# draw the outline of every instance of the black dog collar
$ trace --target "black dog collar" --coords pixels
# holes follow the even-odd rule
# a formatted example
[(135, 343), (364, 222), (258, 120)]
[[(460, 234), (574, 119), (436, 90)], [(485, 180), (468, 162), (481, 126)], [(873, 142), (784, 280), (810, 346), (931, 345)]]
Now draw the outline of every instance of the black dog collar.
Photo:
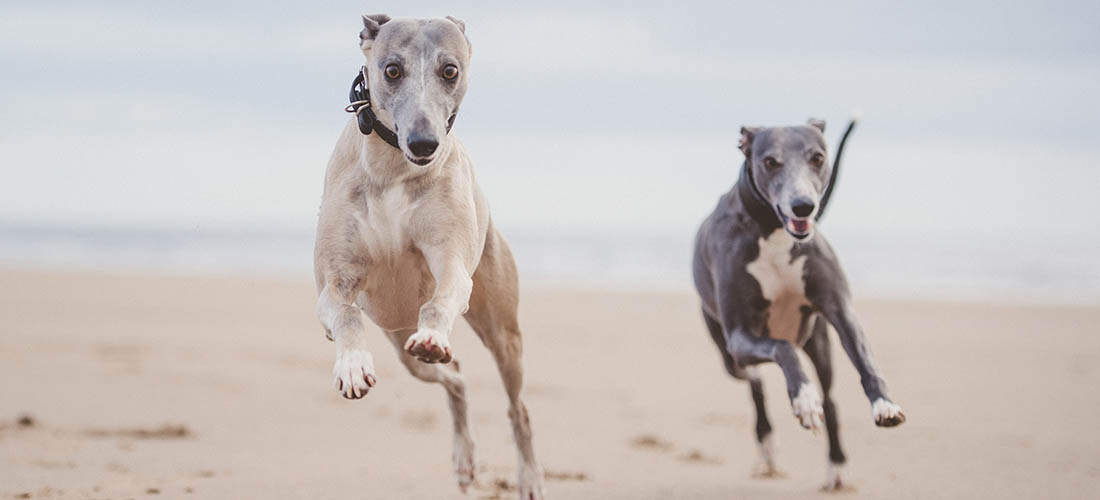
[(349, 95), (350, 104), (344, 110), (356, 114), (358, 126), (362, 134), (370, 135), (372, 131), (376, 132), (381, 139), (393, 147), (400, 150), (398, 135), (384, 126), (377, 118), (371, 106), (369, 90), (366, 85), (366, 69), (364, 65), (353, 81)]
[(741, 201), (751, 218), (760, 226), (761, 234), (766, 235), (783, 226), (773, 207), (771, 207), (759, 190), (753, 178), (748, 158), (743, 164), (741, 173), (737, 185)]
[[(400, 150), (399, 140), (395, 131), (391, 131), (380, 122), (372, 109), (369, 90), (366, 83), (366, 68), (364, 65), (353, 81), (349, 95), (350, 104), (344, 110), (356, 115), (359, 129), (363, 135), (370, 135), (372, 131), (376, 132), (380, 138), (393, 147)], [(452, 113), (448, 120), (446, 131), (449, 135), (458, 113)]]

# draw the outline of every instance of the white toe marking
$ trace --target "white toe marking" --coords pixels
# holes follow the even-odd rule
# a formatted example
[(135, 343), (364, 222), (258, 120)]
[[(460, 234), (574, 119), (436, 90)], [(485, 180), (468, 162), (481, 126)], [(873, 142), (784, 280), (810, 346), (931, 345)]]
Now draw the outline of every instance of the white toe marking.
[(364, 396), (376, 382), (373, 360), (371, 353), (364, 349), (340, 349), (333, 369), (334, 385), (346, 398), (355, 399)]
[(405, 345), (405, 350), (407, 351), (417, 344), (422, 344), (428, 347), (438, 347), (441, 351), (450, 347), (447, 337), (441, 333), (430, 329), (421, 329), (409, 337)]
[(884, 420), (898, 418), (902, 413), (901, 407), (883, 398), (878, 398), (872, 405), (872, 414), (873, 418), (876, 422), (880, 422)]
[(521, 459), (518, 480), (518, 486), (519, 498), (526, 500), (532, 499), (537, 500), (543, 500), (545, 497), (543, 482), (543, 473), (532, 465), (524, 464)]
[(828, 465), (826, 481), (822, 489), (828, 491), (839, 490), (845, 487), (842, 477), (843, 464), (837, 464), (830, 461)]
[(758, 443), (758, 449), (762, 463), (770, 467), (774, 467), (775, 450), (773, 437), (770, 432), (763, 440)]
[(475, 468), (473, 450), (473, 443), (468, 436), (455, 435), (452, 460), (460, 489), (464, 492), (472, 484), (475, 474)]
[(797, 395), (792, 401), (792, 407), (794, 415), (799, 419), (800, 423), (804, 428), (817, 430), (822, 427), (824, 416), (820, 395), (815, 387), (808, 383), (804, 383), (801, 387)]
[(754, 468), (753, 477), (760, 478), (772, 478), (783, 477), (783, 473), (778, 470), (775, 464), (775, 448), (772, 434), (768, 434), (763, 440), (758, 442), (759, 461)]

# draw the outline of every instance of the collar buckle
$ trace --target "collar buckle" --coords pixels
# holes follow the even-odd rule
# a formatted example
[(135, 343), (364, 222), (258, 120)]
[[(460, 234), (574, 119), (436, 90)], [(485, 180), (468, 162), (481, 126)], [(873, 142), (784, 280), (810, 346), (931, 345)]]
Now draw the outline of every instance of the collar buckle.
[(345, 111), (356, 115), (359, 129), (365, 135), (370, 135), (375, 128), (377, 119), (372, 109), (371, 104), (369, 90), (366, 83), (366, 69), (364, 65), (353, 81), (349, 94), (350, 104), (345, 107)]
[(369, 135), (373, 132), (377, 133), (378, 137), (391, 146), (399, 150), (400, 148), (397, 134), (384, 126), (377, 118), (373, 110), (366, 76), (366, 67), (362, 66), (352, 83), (349, 95), (350, 104), (345, 107), (345, 111), (356, 115), (358, 127), (362, 134)]

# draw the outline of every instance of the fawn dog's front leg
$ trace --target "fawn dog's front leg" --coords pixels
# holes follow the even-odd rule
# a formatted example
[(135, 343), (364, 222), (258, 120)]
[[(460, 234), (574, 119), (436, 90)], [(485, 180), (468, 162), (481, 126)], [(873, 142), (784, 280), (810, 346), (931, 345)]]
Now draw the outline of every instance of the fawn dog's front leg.
[(471, 273), (467, 264), (471, 259), (460, 255), (453, 249), (433, 247), (421, 249), (436, 283), (435, 291), (431, 299), (420, 308), (418, 320), (418, 329), (405, 343), (404, 350), (419, 360), (428, 363), (447, 363), (451, 361), (452, 355), (449, 338), (455, 319), (467, 310), (472, 287)]
[(346, 399), (358, 399), (367, 394), (377, 381), (375, 373), (372, 355), (366, 347), (365, 330), (361, 309), (351, 300), (355, 293), (351, 286), (341, 284), (340, 279), (325, 279), (325, 285), (320, 294), (317, 305), (317, 311), (320, 321), (337, 345), (337, 354), (333, 372), (336, 387)]

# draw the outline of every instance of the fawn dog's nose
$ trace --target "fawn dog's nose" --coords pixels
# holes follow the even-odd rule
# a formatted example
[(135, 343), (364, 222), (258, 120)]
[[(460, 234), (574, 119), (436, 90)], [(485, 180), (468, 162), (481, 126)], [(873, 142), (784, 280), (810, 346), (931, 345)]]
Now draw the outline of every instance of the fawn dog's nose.
[(418, 157), (425, 158), (431, 156), (436, 150), (439, 144), (435, 137), (427, 134), (412, 132), (407, 140), (408, 147), (411, 153)]

